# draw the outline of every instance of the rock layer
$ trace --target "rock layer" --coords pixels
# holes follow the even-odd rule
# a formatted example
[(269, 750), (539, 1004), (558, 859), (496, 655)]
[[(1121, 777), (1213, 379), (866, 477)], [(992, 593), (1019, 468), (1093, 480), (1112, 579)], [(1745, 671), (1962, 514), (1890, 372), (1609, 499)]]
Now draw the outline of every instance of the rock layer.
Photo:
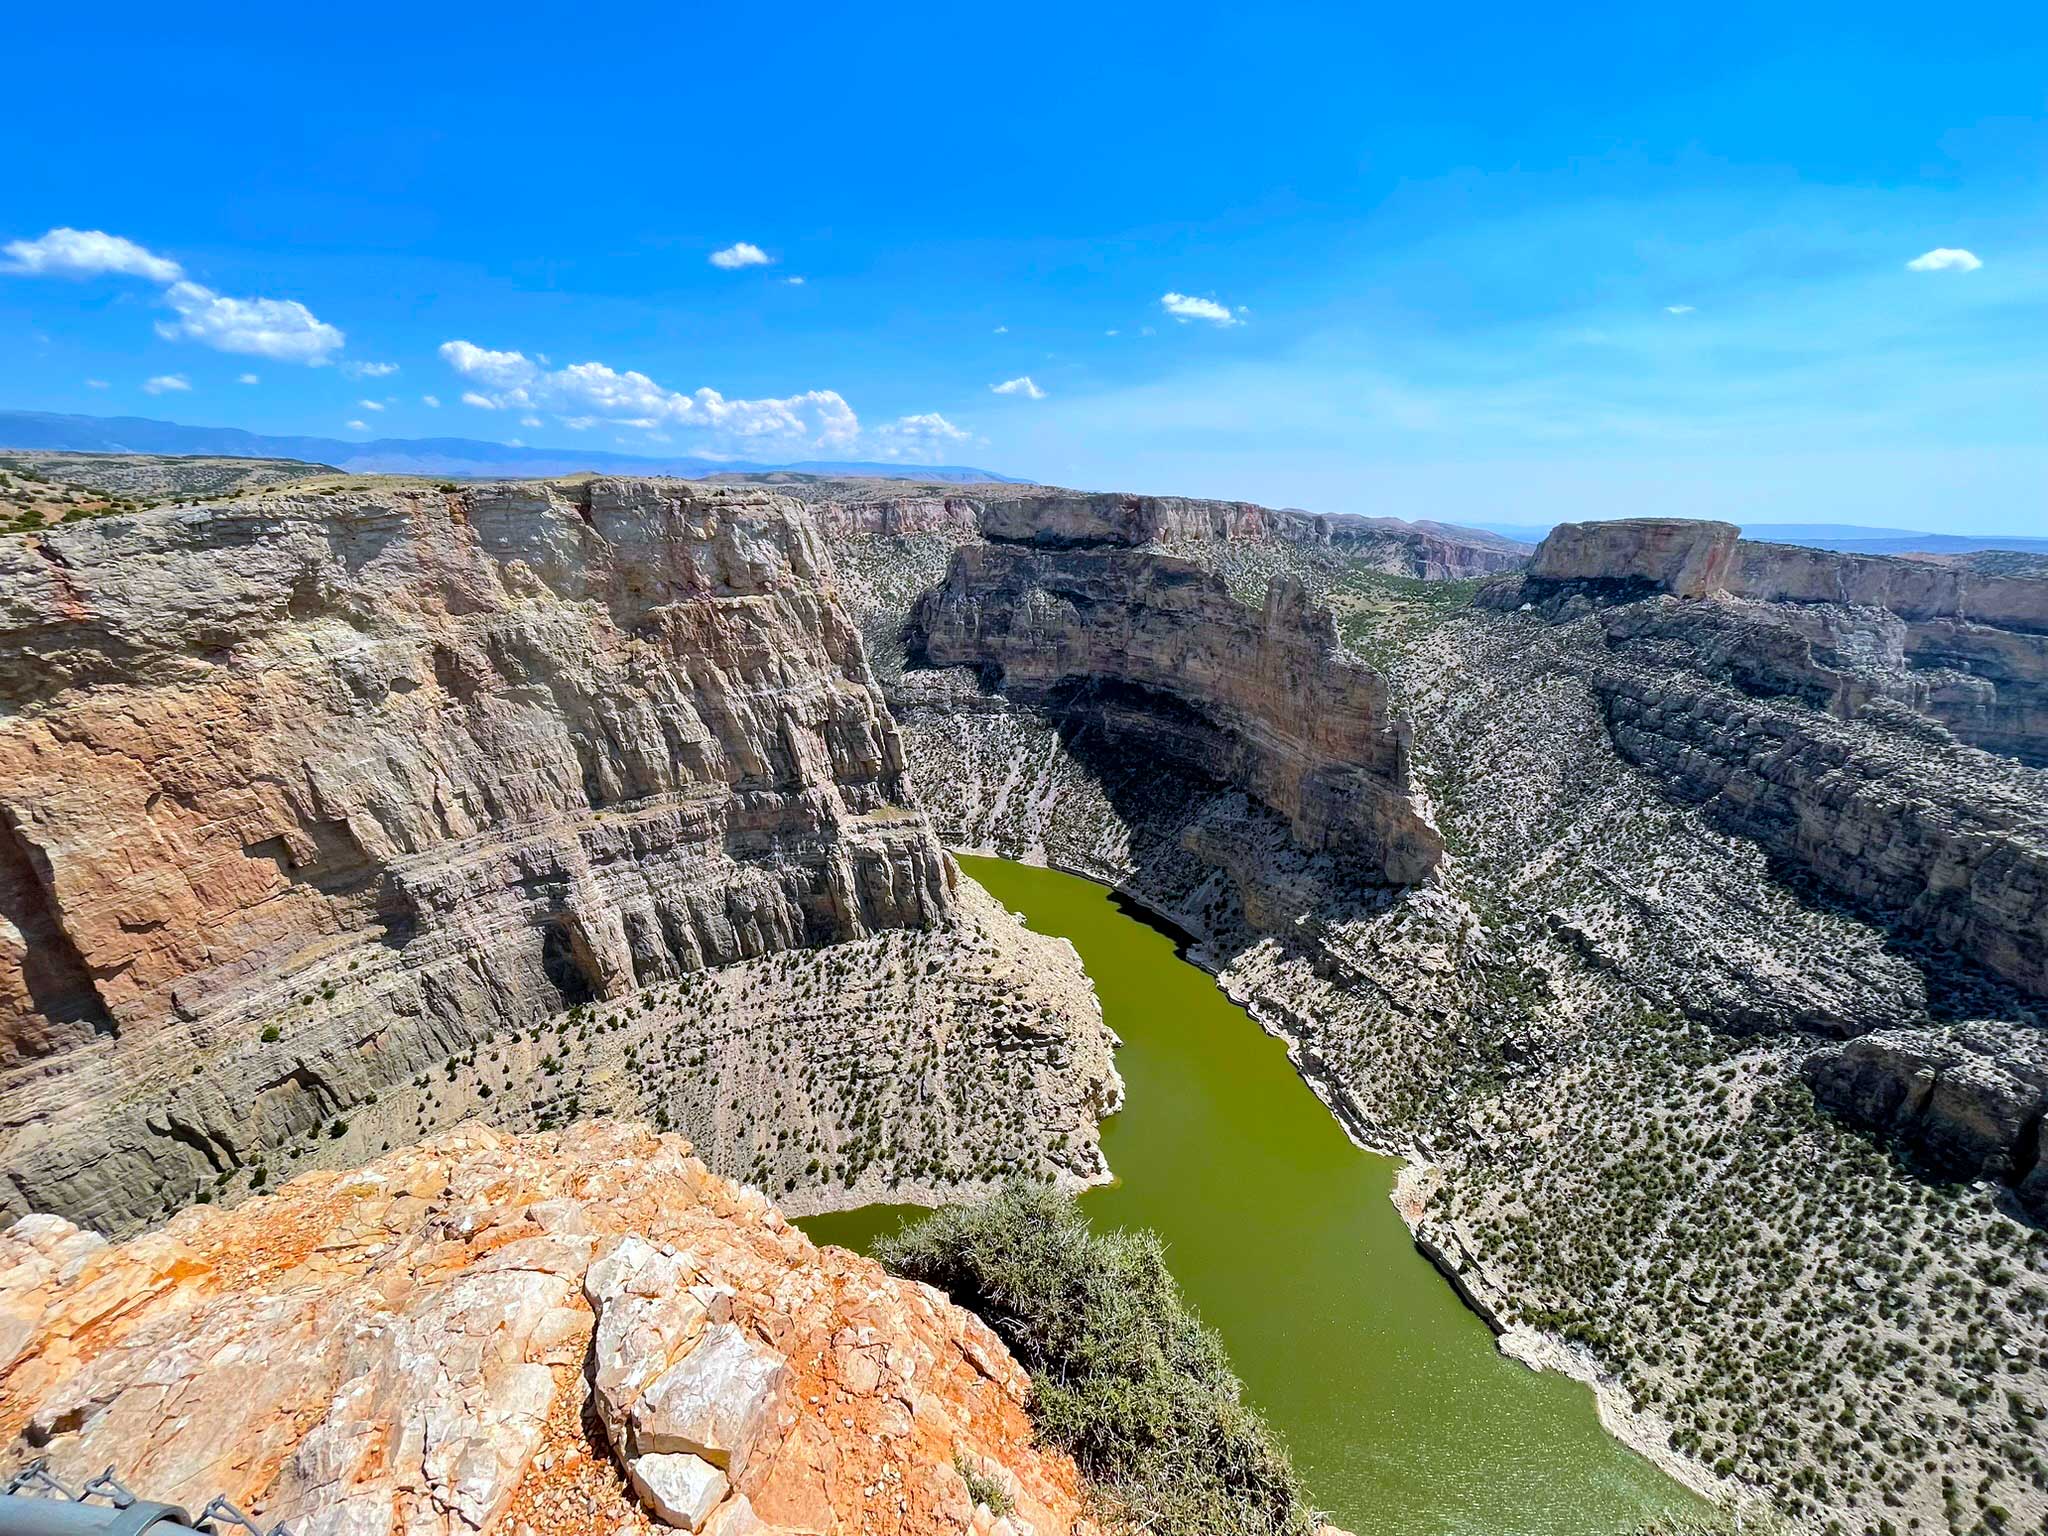
[(1286, 820), (1303, 848), (1358, 855), (1393, 883), (1424, 879), (1442, 846), (1410, 796), (1407, 729), (1392, 715), (1382, 678), (1341, 651), (1330, 612), (1309, 602), (1300, 584), (1283, 578), (1270, 584), (1262, 613), (1236, 602), (1222, 580), (1188, 559), (1123, 548), (1052, 550), (991, 543), (959, 549), (945, 583), (922, 598), (910, 619), (912, 655), (935, 667), (982, 667), (1012, 696), (1048, 704), (1059, 714), (1084, 716), (1111, 734), (1141, 738), (1150, 749), (1219, 781), (1239, 785)]
[(1236, 501), (1073, 491), (1048, 486), (1010, 485), (978, 487), (962, 492), (910, 494), (885, 483), (824, 482), (798, 489), (815, 508), (821, 527), (830, 538), (936, 535), (1055, 548), (1267, 542), (1325, 550), (1390, 573), (1428, 580), (1455, 580), (1516, 570), (1527, 561), (1530, 546), (1483, 531), (1428, 521), (1312, 513)]
[(1960, 740), (2038, 766), (2048, 766), (2048, 580), (1912, 559), (1860, 555), (1740, 540), (1732, 524), (1664, 519), (1560, 525), (1541, 545), (1522, 582), (1505, 585), (1494, 601), (1530, 601), (1551, 612), (1575, 595), (1604, 605), (1654, 594), (1712, 601), (1657, 604), (1624, 620), (1623, 638), (1656, 638), (1751, 691), (1790, 696), (1853, 720), (1877, 700), (1901, 704), (1938, 722)]
[(2033, 1032), (1983, 1024), (1973, 1026), (1880, 1031), (1813, 1054), (1802, 1069), (1818, 1098), (1848, 1118), (1886, 1133), (1910, 1146), (1939, 1172), (1994, 1179), (2009, 1184), (2038, 1217), (2048, 1217), (2048, 1053), (2048, 1042)]
[(453, 1134), (346, 1175), (314, 1174), (231, 1212), (191, 1211), (151, 1235), (112, 1247), (52, 1216), (30, 1216), (0, 1235), (0, 1425), (17, 1460), (40, 1454), (73, 1485), (112, 1463), (137, 1491), (197, 1509), (218, 1492), (304, 1536), (533, 1531), (541, 1536), (679, 1528), (733, 1536), (781, 1532), (988, 1533), (1002, 1524), (970, 1491), (961, 1467), (1008, 1495), (1010, 1529), (1059, 1536), (1090, 1532), (1073, 1464), (1032, 1444), (1026, 1376), (980, 1319), (844, 1250), (816, 1248), (755, 1193), (708, 1174), (680, 1138), (596, 1121), (560, 1135), (514, 1139), (479, 1130)]
[(2048, 704), (2048, 581), (1986, 576), (1927, 563), (1742, 542), (1727, 524), (1641, 520), (1559, 527), (1539, 550), (1527, 574), (1487, 589), (1491, 607), (1527, 606), (1557, 621), (1596, 615), (1611, 657), (1594, 678), (1617, 747), (1672, 790), (1917, 943), (1930, 940), (2034, 996), (2048, 996), (2048, 777), (1957, 746), (1953, 738), (1980, 736), (2024, 759), (2048, 760), (2048, 737), (2033, 725), (2036, 704)]
[[(224, 506), (97, 521), (0, 546), (0, 977), (0, 1100), (11, 1208), (54, 1208), (107, 1227), (131, 1225), (190, 1195), (197, 1180), (499, 1030), (747, 956), (951, 921), (956, 875), (911, 798), (901, 743), (853, 627), (837, 604), (816, 529), (796, 505), (767, 493), (600, 479), (584, 487), (278, 494)], [(344, 1083), (302, 1071), (204, 1080), (204, 1102), (172, 1110), (164, 1095), (214, 1046), (251, 1036), (290, 1007), (303, 1009)]]

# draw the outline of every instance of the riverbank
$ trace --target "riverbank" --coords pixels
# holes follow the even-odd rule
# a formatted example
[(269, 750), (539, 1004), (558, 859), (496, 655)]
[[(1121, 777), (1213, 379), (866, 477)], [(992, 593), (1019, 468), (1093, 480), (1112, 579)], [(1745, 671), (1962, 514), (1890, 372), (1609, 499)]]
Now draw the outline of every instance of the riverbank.
[(1321, 1104), (1352, 1146), (1364, 1153), (1399, 1160), (1402, 1166), (1385, 1196), (1405, 1226), (1410, 1241), (1461, 1304), (1489, 1330), (1498, 1355), (1532, 1371), (1553, 1374), (1589, 1389), (1602, 1431), (1692, 1493), (1716, 1504), (1743, 1504), (1760, 1497), (1757, 1491), (1715, 1475), (1710, 1468), (1673, 1448), (1669, 1423), (1639, 1407), (1616, 1379), (1562, 1339), (1511, 1321), (1526, 1299), (1487, 1267), (1482, 1256), (1460, 1238), (1431, 1232), (1422, 1180), (1442, 1181), (1429, 1149), (1402, 1140), (1376, 1124), (1327, 1068), (1312, 1044), (1318, 1026), (1278, 999), (1263, 995), (1245, 972), (1219, 953), (1199, 911), (1188, 905), (1161, 900), (1124, 881), (1107, 880), (1100, 871), (1064, 867), (1038, 850), (1015, 861), (976, 847), (950, 847), (952, 854), (1049, 870), (1096, 884), (1172, 933), (1178, 955), (1210, 978), (1217, 990), (1283, 1047), (1289, 1067)]
[[(1106, 1024), (1125, 1040), (1117, 1060), (1128, 1091), (1125, 1110), (1102, 1123), (1101, 1148), (1118, 1181), (1085, 1196), (1081, 1210), (1101, 1228), (1151, 1228), (1167, 1242), (1172, 1270), (1207, 1322), (1223, 1336), (1250, 1398), (1288, 1439), (1315, 1495), (1343, 1525), (1434, 1533), (1515, 1530), (1538, 1536), (1620, 1536), (1670, 1508), (1693, 1509), (1692, 1495), (1604, 1432), (1590, 1396), (1564, 1375), (1533, 1372), (1500, 1354), (1491, 1332), (1423, 1259), (1388, 1197), (1398, 1162), (1359, 1147), (1345, 1126), (1312, 1104), (1286, 1039), (1250, 1019), (1190, 953), (1191, 930), (1100, 884), (1037, 865), (988, 863), (968, 854), (962, 867), (1038, 931), (1071, 937), (1097, 989)], [(860, 1245), (905, 1217), (894, 1208), (805, 1223), (816, 1239)]]

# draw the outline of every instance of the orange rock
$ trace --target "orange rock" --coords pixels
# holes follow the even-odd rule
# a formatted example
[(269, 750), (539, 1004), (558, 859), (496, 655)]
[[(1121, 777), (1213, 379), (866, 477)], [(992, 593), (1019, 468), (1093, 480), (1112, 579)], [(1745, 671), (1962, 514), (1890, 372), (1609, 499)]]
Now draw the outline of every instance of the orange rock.
[[(219, 1492), (304, 1536), (497, 1531), (513, 1536), (661, 1530), (612, 1457), (604, 1422), (624, 1425), (643, 1394), (662, 1382), (673, 1412), (639, 1474), (673, 1516), (720, 1536), (784, 1532), (950, 1533), (1003, 1526), (972, 1503), (955, 1464), (971, 1466), (1012, 1493), (1009, 1528), (1049, 1536), (1092, 1533), (1072, 1462), (1035, 1446), (1025, 1409), (1030, 1381), (983, 1323), (927, 1288), (892, 1278), (866, 1258), (812, 1245), (757, 1194), (709, 1174), (683, 1140), (628, 1123), (598, 1122), (531, 1138), (465, 1128), (347, 1175), (311, 1175), (232, 1210), (195, 1210), (136, 1240), (110, 1246), (51, 1216), (28, 1217), (0, 1235), (0, 1423), (17, 1461), (45, 1454), (59, 1476), (78, 1481), (111, 1463), (138, 1492), (197, 1508)], [(654, 1282), (671, 1270), (688, 1284), (666, 1292)], [(591, 1376), (606, 1384), (606, 1410), (593, 1397)]]

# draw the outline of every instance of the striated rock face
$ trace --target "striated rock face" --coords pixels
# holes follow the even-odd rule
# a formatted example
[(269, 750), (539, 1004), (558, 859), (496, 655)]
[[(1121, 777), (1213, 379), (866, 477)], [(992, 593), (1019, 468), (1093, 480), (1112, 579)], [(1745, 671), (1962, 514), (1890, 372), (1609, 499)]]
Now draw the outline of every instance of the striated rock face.
[(1235, 602), (1221, 579), (1190, 560), (1116, 547), (1058, 551), (991, 543), (960, 548), (945, 582), (921, 599), (911, 618), (912, 653), (933, 666), (975, 666), (996, 674), (1006, 694), (1055, 706), (1217, 780), (1238, 784), (1286, 820), (1301, 847), (1355, 853), (1397, 884), (1421, 880), (1440, 857), (1441, 843), (1410, 797), (1407, 729), (1392, 716), (1382, 678), (1342, 653), (1329, 611), (1310, 604), (1299, 583), (1281, 578), (1270, 584), (1262, 613)]
[(1674, 519), (1626, 519), (1557, 526), (1544, 540), (1527, 566), (1530, 580), (1544, 582), (1642, 583), (1680, 597), (1696, 597), (1720, 591), (1734, 562), (1739, 529), (1727, 523)]
[(1679, 599), (1713, 599), (1633, 607), (1619, 622), (1623, 639), (1651, 638), (1697, 655), (1697, 664), (1753, 692), (1792, 696), (1851, 720), (1876, 701), (1892, 701), (1938, 722), (1959, 739), (2036, 766), (2048, 766), (2048, 580), (1910, 559), (1868, 556), (1737, 540), (1732, 525), (1678, 520), (1632, 520), (1560, 526), (1544, 541), (1522, 582), (1506, 584), (1490, 599), (1498, 606), (1527, 600), (1552, 613), (1576, 599), (1605, 604), (1660, 593)]
[(910, 494), (886, 482), (826, 482), (790, 487), (810, 503), (828, 539), (941, 537), (958, 543), (980, 539), (1061, 548), (1111, 544), (1127, 547), (1267, 543), (1317, 550), (1385, 572), (1426, 580), (1457, 580), (1519, 569), (1528, 560), (1530, 546), (1479, 530), (1426, 521), (1311, 513), (1233, 501), (1072, 491), (1026, 484), (978, 487), (962, 492)]
[(982, 509), (977, 501), (961, 495), (877, 495), (862, 497), (848, 495), (816, 500), (811, 505), (820, 527), (829, 540), (856, 536), (897, 537), (928, 534), (979, 535)]
[(1721, 825), (1747, 836), (1903, 934), (1946, 948), (2035, 996), (2048, 996), (2048, 788), (2028, 781), (2037, 774), (2001, 772), (1991, 759), (1972, 765), (1955, 746), (1902, 732), (1852, 728), (1820, 713), (1754, 699), (1691, 678), (1616, 666), (1596, 678), (1616, 747), (1683, 799), (1707, 805)]
[(1273, 537), (1283, 529), (1297, 535), (1311, 532), (1320, 522), (1300, 514), (1278, 512), (1250, 503), (1105, 493), (1084, 493), (1036, 487), (1006, 491), (983, 498), (980, 530), (987, 539), (1057, 547), (1109, 543), (1129, 546), (1187, 540), (1218, 540)]
[(217, 1492), (305, 1536), (533, 1531), (543, 1536), (674, 1528), (712, 1533), (989, 1532), (995, 1512), (976, 1506), (960, 1467), (1002, 1488), (1014, 1504), (1011, 1529), (1063, 1536), (1090, 1533), (1073, 1464), (1034, 1447), (1025, 1408), (1030, 1381), (980, 1319), (844, 1250), (816, 1248), (755, 1193), (708, 1174), (681, 1138), (595, 1121), (559, 1135), (514, 1139), (478, 1129), (450, 1135), (346, 1175), (314, 1174), (231, 1212), (191, 1211), (150, 1235), (113, 1247), (53, 1216), (29, 1216), (0, 1235), (0, 1424), (16, 1461), (39, 1454), (73, 1484), (113, 1463), (136, 1490), (196, 1510)]
[(1846, 1117), (1901, 1139), (1941, 1170), (2008, 1182), (2037, 1216), (2048, 1217), (2048, 1045), (2036, 1032), (2003, 1026), (1977, 1026), (1880, 1031), (1813, 1054), (1802, 1069), (1818, 1098)]
[[(316, 1125), (343, 1102), (440, 1061), (486, 1034), (744, 957), (950, 921), (956, 875), (910, 797), (902, 746), (853, 627), (837, 604), (816, 529), (798, 506), (768, 493), (601, 479), (572, 493), (544, 486), (270, 496), (226, 506), (100, 521), (0, 543), (0, 1100), (8, 1207), (57, 1209), (104, 1226), (130, 1225), (191, 1194), (190, 1171), (240, 1165), (247, 1151)], [(192, 1064), (293, 1008), (305, 1011), (298, 1064), (192, 1076)]]

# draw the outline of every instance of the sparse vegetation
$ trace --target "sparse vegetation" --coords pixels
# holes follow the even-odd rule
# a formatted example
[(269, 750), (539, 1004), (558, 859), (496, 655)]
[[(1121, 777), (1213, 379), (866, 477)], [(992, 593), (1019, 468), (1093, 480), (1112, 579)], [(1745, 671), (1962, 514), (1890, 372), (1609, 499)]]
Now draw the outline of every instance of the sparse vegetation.
[(1016, 1184), (979, 1204), (949, 1208), (881, 1244), (876, 1256), (897, 1273), (934, 1285), (989, 1321), (1033, 1379), (1032, 1419), (1043, 1439), (1073, 1455), (1118, 1521), (1162, 1536), (1209, 1536), (1226, 1530), (1251, 1536), (1308, 1536), (1316, 1522), (1284, 1449), (1256, 1412), (1247, 1406), (1219, 1339), (1202, 1326), (1171, 1277), (1159, 1239), (1147, 1232), (1096, 1233), (1070, 1198)]

